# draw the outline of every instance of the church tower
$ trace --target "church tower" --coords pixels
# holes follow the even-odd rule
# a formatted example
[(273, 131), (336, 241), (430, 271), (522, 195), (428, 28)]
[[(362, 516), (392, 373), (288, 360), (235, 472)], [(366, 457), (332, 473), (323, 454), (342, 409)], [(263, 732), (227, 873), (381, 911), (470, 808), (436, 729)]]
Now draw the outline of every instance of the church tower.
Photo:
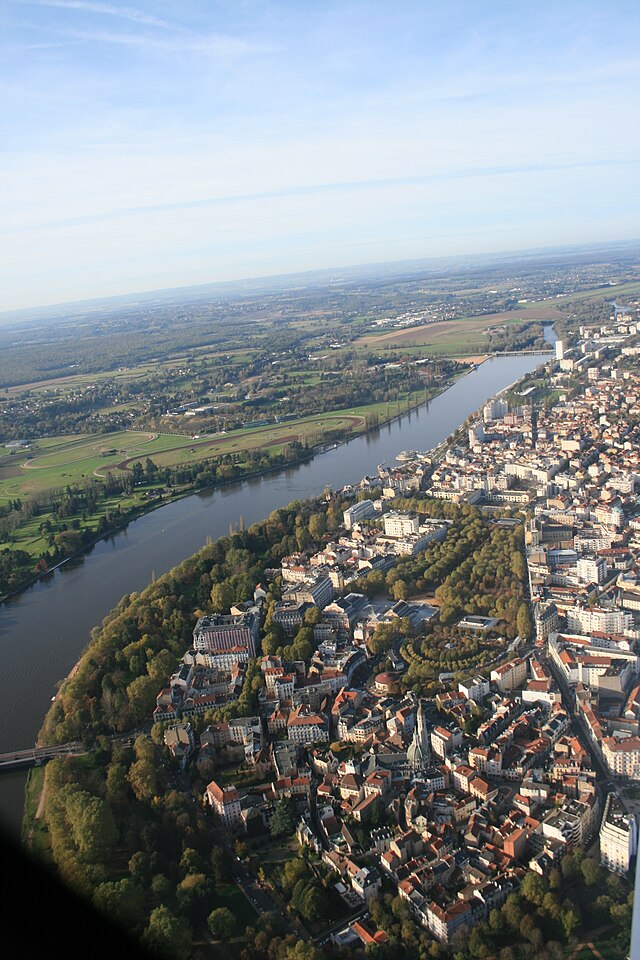
[(422, 706), (422, 702), (420, 700), (417, 712), (416, 723), (414, 730), (413, 738), (407, 752), (407, 761), (410, 772), (414, 774), (420, 773), (428, 767), (430, 763), (430, 752), (428, 734), (426, 727), (426, 723)]

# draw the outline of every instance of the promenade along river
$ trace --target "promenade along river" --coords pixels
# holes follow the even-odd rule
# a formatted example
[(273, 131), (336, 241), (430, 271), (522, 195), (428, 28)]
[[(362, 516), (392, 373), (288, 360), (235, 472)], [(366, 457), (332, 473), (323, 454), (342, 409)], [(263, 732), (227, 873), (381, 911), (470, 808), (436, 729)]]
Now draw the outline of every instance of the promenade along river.
[[(464, 377), (432, 402), (369, 434), (318, 455), (311, 462), (262, 477), (195, 494), (161, 508), (131, 523), (127, 529), (97, 544), (87, 555), (62, 566), (58, 571), (0, 607), (0, 753), (33, 745), (59, 680), (66, 676), (89, 641), (90, 631), (127, 592), (138, 591), (203, 546), (207, 539), (228, 534), (230, 524), (238, 525), (241, 516), (247, 526), (293, 500), (320, 494), (328, 484), (335, 489), (375, 473), (379, 462), (392, 462), (402, 449), (428, 450), (441, 442), (489, 398), (550, 358), (546, 353), (492, 358)], [(0, 774), (0, 826), (15, 831), (21, 820), (25, 774)]]

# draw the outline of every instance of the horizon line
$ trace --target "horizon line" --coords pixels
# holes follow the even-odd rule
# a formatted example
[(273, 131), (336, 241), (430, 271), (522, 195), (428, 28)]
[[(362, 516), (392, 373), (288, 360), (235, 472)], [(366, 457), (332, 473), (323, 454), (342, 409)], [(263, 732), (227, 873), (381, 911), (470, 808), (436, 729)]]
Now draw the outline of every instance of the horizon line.
[(492, 259), (498, 262), (508, 258), (555, 253), (587, 252), (591, 249), (594, 253), (603, 248), (640, 246), (640, 236), (629, 239), (606, 240), (559, 244), (540, 247), (527, 247), (514, 249), (406, 258), (398, 260), (356, 262), (339, 266), (321, 267), (289, 272), (279, 272), (271, 274), (254, 274), (233, 279), (204, 281), (190, 284), (180, 284), (176, 286), (141, 289), (74, 300), (66, 300), (14, 308), (0, 311), (0, 322), (20, 319), (20, 315), (41, 311), (68, 308), (80, 308), (129, 298), (150, 297), (155, 295), (202, 290), (213, 287), (234, 287), (247, 284), (307, 277), (337, 272), (399, 267), (404, 264), (424, 265), (454, 263), (458, 261)]

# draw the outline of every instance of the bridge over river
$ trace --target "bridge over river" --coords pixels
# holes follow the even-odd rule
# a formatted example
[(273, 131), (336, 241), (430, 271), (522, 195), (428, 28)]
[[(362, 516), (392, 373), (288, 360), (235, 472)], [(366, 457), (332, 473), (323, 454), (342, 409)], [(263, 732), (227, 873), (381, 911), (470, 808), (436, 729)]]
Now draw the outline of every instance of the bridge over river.
[(24, 770), (35, 766), (39, 766), (56, 757), (68, 755), (81, 755), (87, 752), (82, 742), (71, 742), (50, 747), (37, 748), (37, 747), (0, 754), (0, 773), (12, 772), (18, 770)]

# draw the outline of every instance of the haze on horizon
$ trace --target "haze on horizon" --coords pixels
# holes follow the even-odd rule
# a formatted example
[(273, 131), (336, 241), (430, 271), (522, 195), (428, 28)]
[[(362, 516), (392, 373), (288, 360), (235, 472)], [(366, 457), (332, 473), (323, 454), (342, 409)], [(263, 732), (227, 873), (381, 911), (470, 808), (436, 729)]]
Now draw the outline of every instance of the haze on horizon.
[(150, 290), (359, 264), (632, 239), (639, 235), (640, 62), (638, 58), (640, 9), (626, 0), (526, 4), (461, 2), (447, 5), (400, 0), (393, 5), (351, 0), (253, 2), (249, 0), (132, 0), (131, 5), (99, 0), (5, 0), (0, 10), (2, 67), (0, 171), (3, 193), (0, 249), (5, 275), (0, 311)]

